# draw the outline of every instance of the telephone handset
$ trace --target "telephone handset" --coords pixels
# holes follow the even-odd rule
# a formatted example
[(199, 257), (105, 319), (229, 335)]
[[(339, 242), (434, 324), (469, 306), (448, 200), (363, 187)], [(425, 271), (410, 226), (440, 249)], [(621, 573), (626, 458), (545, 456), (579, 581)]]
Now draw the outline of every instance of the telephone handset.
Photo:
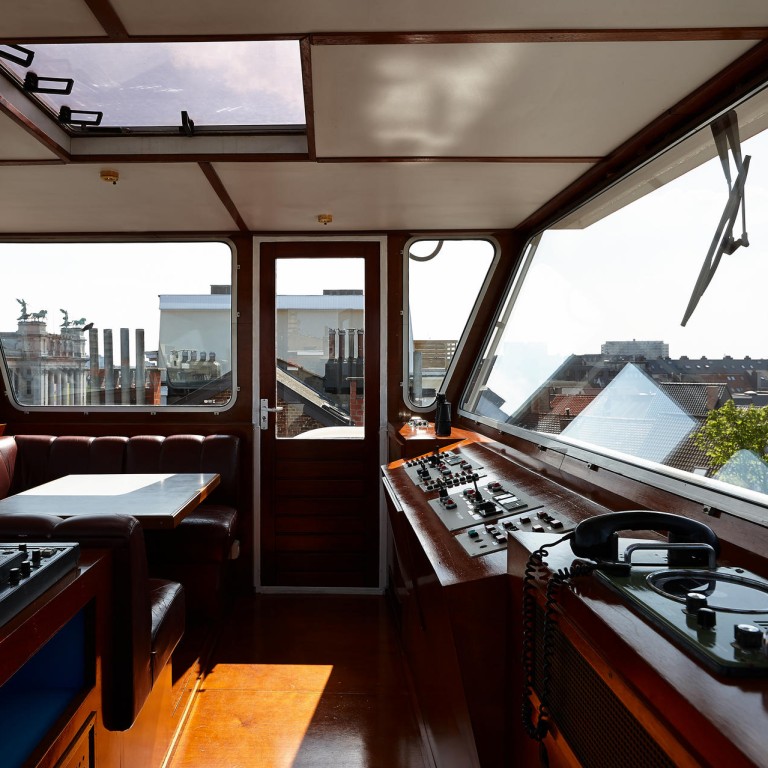
[[(612, 567), (630, 568), (629, 563), (619, 561), (618, 531), (665, 531), (669, 533), (668, 549), (668, 564), (673, 565), (699, 565), (702, 561), (710, 559), (705, 549), (712, 555), (711, 562), (719, 553), (719, 541), (710, 527), (698, 521), (675, 514), (641, 510), (602, 514), (582, 521), (573, 531), (557, 541), (547, 544), (532, 552), (527, 563), (523, 580), (523, 668), (524, 676), (522, 710), (522, 722), (527, 734), (539, 742), (542, 759), (546, 760), (546, 750), (543, 741), (549, 730), (551, 717), (549, 705), (552, 667), (551, 660), (554, 648), (555, 605), (559, 588), (570, 583), (573, 578)], [(534, 596), (534, 583), (540, 570), (546, 566), (545, 558), (549, 548), (562, 542), (570, 538), (571, 549), (576, 556), (598, 562), (575, 561), (571, 567), (552, 572), (547, 582), (540, 652), (542, 657), (541, 676), (538, 682), (538, 718), (534, 724), (532, 694), (534, 689), (536, 644), (537, 602)], [(634, 544), (624, 553), (628, 560), (631, 547), (643, 546)]]
[[(575, 555), (599, 561), (619, 562), (617, 531), (640, 530), (669, 531), (669, 543), (706, 544), (712, 548), (715, 558), (719, 553), (719, 542), (716, 535), (709, 526), (693, 519), (669, 513), (639, 510), (603, 514), (583, 521), (576, 526), (571, 538), (571, 548)], [(691, 562), (700, 560), (702, 555), (691, 552), (688, 556)], [(675, 559), (674, 553), (670, 552), (670, 562)]]

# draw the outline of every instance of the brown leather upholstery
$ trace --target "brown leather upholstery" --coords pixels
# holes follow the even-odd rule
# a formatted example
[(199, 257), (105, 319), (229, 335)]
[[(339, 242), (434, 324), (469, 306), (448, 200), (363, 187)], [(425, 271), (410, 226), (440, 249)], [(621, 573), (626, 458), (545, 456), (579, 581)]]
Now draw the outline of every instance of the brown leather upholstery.
[(156, 679), (183, 635), (185, 622), (183, 589), (178, 583), (149, 579), (142, 528), (132, 516), (108, 513), (63, 519), (51, 515), (21, 514), (0, 514), (0, 542), (32, 541), (78, 542), (82, 548), (110, 549), (112, 556), (111, 617), (107, 644), (102, 659), (103, 721), (107, 729), (121, 731), (131, 727), (148, 696)]
[(11, 493), (11, 487), (14, 475), (17, 456), (17, 448), (16, 443), (13, 437), (0, 437), (0, 499), (4, 498)]
[(0, 466), (0, 498), (9, 493), (16, 493), (69, 474), (91, 474), (197, 472), (217, 472), (221, 479), (216, 491), (172, 531), (147, 531), (145, 537), (151, 575), (179, 580), (187, 587), (188, 609), (193, 614), (212, 615), (216, 610), (221, 590), (224, 564), (237, 549), (239, 453), (239, 437), (228, 435), (203, 435), (185, 434), (165, 437), (160, 435), (118, 436), (80, 436), (20, 435), (0, 439), (0, 462), (4, 454), (2, 445), (7, 444), (8, 456), (15, 447), (16, 457), (4, 482), (4, 469)]

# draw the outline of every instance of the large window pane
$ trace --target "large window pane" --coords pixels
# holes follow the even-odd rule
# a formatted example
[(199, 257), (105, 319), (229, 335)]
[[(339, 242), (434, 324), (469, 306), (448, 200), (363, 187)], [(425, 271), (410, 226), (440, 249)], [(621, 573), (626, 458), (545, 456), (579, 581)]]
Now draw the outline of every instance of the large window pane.
[(232, 400), (232, 316), (231, 301), (232, 251), (225, 243), (0, 243), (0, 344), (13, 400), (20, 406), (69, 407), (133, 406), (222, 407)]
[[(682, 325), (694, 288), (738, 173), (737, 161), (731, 154), (728, 180), (718, 156), (584, 229), (552, 229), (532, 241), (462, 403), (462, 409), (488, 422), (558, 436), (566, 442), (678, 475), (682, 472), (715, 481), (698, 480), (716, 489), (725, 482), (759, 492), (767, 491), (768, 401), (768, 349), (764, 322), (765, 287), (768, 283), (768, 220), (761, 214), (768, 204), (768, 134), (760, 133), (742, 142), (742, 153), (751, 157), (746, 184), (749, 246), (726, 248), (716, 268), (691, 317)], [(729, 442), (710, 425), (720, 420), (742, 436)], [(734, 218), (732, 241), (742, 238), (741, 208)], [(709, 137), (709, 156), (715, 155), (710, 128), (698, 140)]]
[(275, 437), (311, 439), (342, 438), (360, 439), (364, 438), (365, 388), (365, 297), (364, 293), (365, 261), (360, 258), (280, 258), (275, 263), (276, 289), (275, 344), (276, 386), (275, 399), (279, 408), (275, 422)]
[(404, 398), (407, 405), (416, 410), (425, 410), (434, 405), (436, 393), (444, 387), (450, 366), (494, 259), (496, 249), (489, 240), (416, 239), (407, 243), (404, 281), (407, 287), (404, 315), (407, 321), (406, 346), (404, 353)]

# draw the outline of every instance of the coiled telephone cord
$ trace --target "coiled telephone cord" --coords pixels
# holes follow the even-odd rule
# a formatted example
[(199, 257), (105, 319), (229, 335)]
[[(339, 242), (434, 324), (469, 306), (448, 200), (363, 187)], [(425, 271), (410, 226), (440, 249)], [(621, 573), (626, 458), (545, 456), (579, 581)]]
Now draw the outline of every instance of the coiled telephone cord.
[(522, 722), (526, 735), (541, 743), (547, 734), (551, 720), (549, 705), (552, 665), (554, 651), (556, 616), (556, 602), (561, 585), (569, 583), (574, 577), (591, 573), (597, 565), (584, 562), (574, 563), (570, 568), (557, 570), (550, 575), (546, 589), (543, 631), (541, 646), (542, 670), (539, 692), (539, 702), (537, 722), (533, 723), (533, 705), (531, 701), (535, 674), (535, 643), (536, 603), (534, 581), (547, 567), (545, 559), (549, 553), (549, 549), (572, 537), (570, 533), (556, 541), (545, 545), (531, 553), (525, 567), (523, 582), (523, 631), (522, 654), (523, 674)]

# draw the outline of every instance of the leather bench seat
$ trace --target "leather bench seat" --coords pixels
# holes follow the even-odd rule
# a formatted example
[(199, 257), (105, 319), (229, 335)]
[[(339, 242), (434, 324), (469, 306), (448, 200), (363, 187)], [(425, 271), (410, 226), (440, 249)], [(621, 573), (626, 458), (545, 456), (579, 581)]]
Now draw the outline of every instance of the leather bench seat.
[(238, 530), (239, 438), (231, 435), (200, 435), (186, 434), (169, 436), (153, 435), (125, 436), (19, 435), (0, 438), (0, 497), (20, 492), (60, 477), (72, 474), (164, 473), (215, 472), (220, 475), (220, 483), (210, 496), (172, 531), (144, 531), (150, 575), (180, 581), (187, 590), (187, 612), (194, 616), (209, 617), (217, 611), (224, 591), (226, 563), (239, 554)]
[(185, 609), (184, 590), (181, 584), (163, 579), (149, 578), (148, 585), (151, 607), (151, 676), (153, 685), (157, 680), (162, 670), (171, 658), (173, 652), (183, 633), (185, 622)]

